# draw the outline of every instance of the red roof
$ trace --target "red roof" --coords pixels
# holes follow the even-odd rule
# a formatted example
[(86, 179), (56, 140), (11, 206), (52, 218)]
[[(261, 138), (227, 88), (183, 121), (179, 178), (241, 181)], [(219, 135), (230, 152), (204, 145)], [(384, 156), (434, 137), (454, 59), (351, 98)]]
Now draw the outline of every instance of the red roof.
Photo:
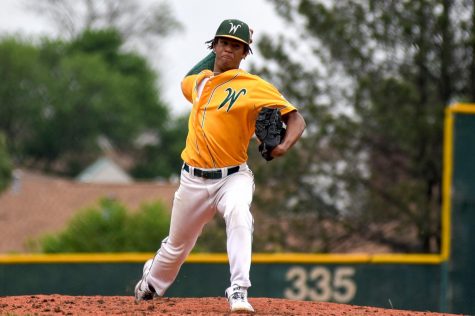
[(53, 177), (27, 171), (20, 171), (18, 179), (13, 182), (10, 188), (0, 194), (0, 253), (21, 252), (26, 252), (25, 242), (30, 239), (35, 238), (44, 234), (62, 230), (74, 214), (86, 207), (97, 206), (100, 199), (104, 197), (111, 197), (119, 201), (130, 210), (137, 210), (141, 204), (161, 200), (171, 210), (174, 193), (179, 184), (151, 182), (137, 182), (129, 184), (108, 184), (82, 183), (63, 178)]

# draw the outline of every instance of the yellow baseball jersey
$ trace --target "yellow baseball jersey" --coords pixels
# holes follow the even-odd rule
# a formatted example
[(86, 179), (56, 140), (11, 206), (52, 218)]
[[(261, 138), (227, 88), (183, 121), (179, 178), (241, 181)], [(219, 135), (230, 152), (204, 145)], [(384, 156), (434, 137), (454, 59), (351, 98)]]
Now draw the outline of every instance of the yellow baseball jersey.
[(215, 76), (211, 70), (204, 70), (197, 74), (189, 74), (182, 80), (182, 91), (184, 95), (192, 104), (192, 108), (189, 119), (186, 146), (181, 155), (182, 159), (191, 166), (202, 168), (219, 168), (239, 165), (247, 161), (247, 150), (251, 139), (255, 131), (255, 122), (259, 112), (264, 107), (280, 107), (282, 116), (297, 109), (285, 99), (273, 85), (257, 76), (240, 69), (236, 69), (227, 71)]

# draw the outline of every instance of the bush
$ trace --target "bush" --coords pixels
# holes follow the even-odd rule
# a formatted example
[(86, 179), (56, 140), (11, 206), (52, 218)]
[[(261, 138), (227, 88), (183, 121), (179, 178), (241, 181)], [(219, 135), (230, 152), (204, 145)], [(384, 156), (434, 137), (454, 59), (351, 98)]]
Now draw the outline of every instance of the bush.
[(51, 234), (40, 237), (36, 243), (44, 253), (90, 252), (154, 252), (159, 248), (161, 240), (168, 235), (170, 216), (163, 204), (159, 202), (143, 205), (137, 213), (129, 213), (125, 207), (115, 200), (107, 199), (102, 199), (98, 206), (81, 211), (73, 217), (65, 230), (57, 234)]

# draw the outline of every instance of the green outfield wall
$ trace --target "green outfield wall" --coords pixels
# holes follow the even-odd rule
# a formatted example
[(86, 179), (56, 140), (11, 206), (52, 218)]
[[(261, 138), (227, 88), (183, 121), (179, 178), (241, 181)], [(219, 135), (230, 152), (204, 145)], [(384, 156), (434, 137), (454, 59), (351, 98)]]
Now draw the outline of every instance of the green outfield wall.
[[(465, 104), (455, 104), (447, 107), (444, 136), (443, 200), (441, 222), (441, 252), (437, 254), (254, 254), (251, 275), (253, 284), (248, 295), (255, 297), (269, 297), (334, 302), (368, 306), (424, 311), (448, 312), (460, 314), (475, 315), (475, 213), (475, 105)], [(0, 295), (66, 294), (71, 295), (133, 295), (133, 287), (141, 275), (143, 263), (154, 254), (127, 253), (123, 254), (72, 254), (50, 255), (32, 254), (0, 255)], [(191, 254), (183, 266), (177, 279), (167, 293), (168, 296), (187, 297), (222, 296), (229, 281), (229, 270), (226, 254)]]
[[(303, 300), (325, 301), (391, 308), (418, 310), (439, 310), (441, 306), (441, 266), (434, 264), (418, 264), (414, 265), (398, 264), (317, 264), (281, 263), (262, 263), (253, 265), (251, 275), (253, 285), (248, 294), (254, 297), (270, 297)], [(66, 294), (71, 295), (133, 295), (133, 287), (141, 276), (142, 264), (136, 263), (44, 263), (36, 264), (26, 263), (0, 266), (1, 283), (0, 295)], [(176, 281), (168, 291), (166, 296), (187, 297), (222, 296), (229, 283), (229, 268), (227, 263), (185, 263)]]

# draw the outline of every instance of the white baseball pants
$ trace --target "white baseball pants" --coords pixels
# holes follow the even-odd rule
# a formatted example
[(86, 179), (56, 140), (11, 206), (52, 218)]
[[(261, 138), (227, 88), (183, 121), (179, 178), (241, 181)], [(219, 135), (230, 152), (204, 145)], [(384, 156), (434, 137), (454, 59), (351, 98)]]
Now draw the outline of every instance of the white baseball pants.
[(175, 279), (184, 261), (194, 246), (205, 224), (218, 212), (223, 216), (226, 224), (227, 242), (227, 250), (230, 268), (230, 284), (245, 287), (251, 287), (249, 273), (251, 264), (253, 219), (250, 209), (254, 187), (254, 180), (253, 175), (247, 164), (242, 164), (238, 172), (220, 179), (206, 179), (194, 176), (185, 170), (181, 171), (180, 185), (175, 194), (172, 211), (169, 235), (162, 243), (154, 258), (147, 281), (155, 290), (158, 295), (162, 296)]

